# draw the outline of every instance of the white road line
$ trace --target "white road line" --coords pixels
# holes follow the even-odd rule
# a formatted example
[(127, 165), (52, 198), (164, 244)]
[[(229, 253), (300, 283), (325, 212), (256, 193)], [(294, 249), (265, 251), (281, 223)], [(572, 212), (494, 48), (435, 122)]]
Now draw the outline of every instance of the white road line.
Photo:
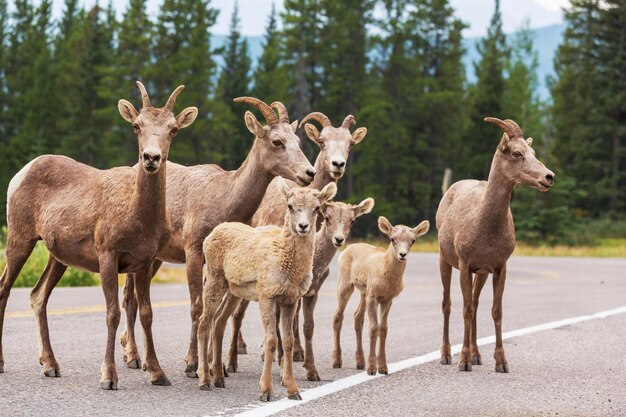
[[(372, 380), (381, 377), (381, 375), (369, 376), (365, 371), (351, 376), (301, 392), (303, 400), (297, 401), (284, 398), (275, 402), (265, 404), (258, 402), (244, 406), (238, 409), (244, 411), (235, 415), (242, 417), (256, 417), (269, 416), (284, 410), (301, 405), (326, 396)], [(602, 319), (612, 316), (626, 313), (626, 305), (618, 308), (587, 315), (569, 318), (537, 325), (503, 333), (503, 340), (557, 328), (592, 320)], [(388, 373), (392, 374), (413, 367), (438, 360), (440, 356), (439, 350), (394, 363), (388, 366)], [(476, 340), (479, 346), (487, 345), (495, 343), (495, 335)], [(452, 346), (452, 355), (460, 353), (462, 344)]]

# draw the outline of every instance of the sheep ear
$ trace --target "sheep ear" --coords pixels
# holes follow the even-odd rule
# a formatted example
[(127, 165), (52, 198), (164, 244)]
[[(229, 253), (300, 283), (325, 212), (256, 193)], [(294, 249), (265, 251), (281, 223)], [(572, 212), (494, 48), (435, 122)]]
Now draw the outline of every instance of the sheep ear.
[(359, 217), (360, 216), (371, 212), (374, 206), (375, 202), (373, 198), (367, 198), (364, 200), (356, 206), (355, 207), (355, 217)]
[(291, 128), (294, 133), (296, 132), (298, 124), (298, 120), (295, 120), (295, 121), (291, 123)]
[(195, 120), (198, 114), (198, 107), (188, 107), (182, 111), (176, 118), (177, 125), (180, 129), (187, 127), (192, 124)]
[(323, 143), (320, 139), (320, 133), (318, 130), (314, 125), (310, 123), (306, 123), (304, 127), (308, 138), (314, 142), (321, 145)]
[(509, 136), (505, 133), (504, 133), (501, 140), (499, 146), (498, 144), (498, 149), (503, 153), (504, 153), (508, 152)]
[(367, 134), (367, 128), (363, 127), (356, 129), (352, 134), (351, 142), (352, 146), (357, 144), (363, 140)]
[(277, 186), (278, 188), (283, 194), (287, 200), (291, 195), (291, 189), (284, 179), (282, 179), (284, 178), (279, 176), (277, 182)]
[(529, 147), (532, 147), (533, 142), (533, 138), (531, 137), (530, 137), (526, 139), (526, 142)]
[(319, 192), (318, 197), (319, 200), (321, 204), (333, 199), (334, 198), (337, 192), (337, 187), (336, 183), (332, 182), (328, 184)]
[(389, 237), (391, 237), (391, 232), (392, 234), (393, 227), (389, 221), (388, 220), (388, 219), (381, 215), (378, 219), (378, 226), (381, 232), (382, 232)]
[(118, 103), (118, 109), (122, 117), (127, 121), (132, 124), (138, 116), (138, 113), (134, 106), (128, 101), (124, 99), (120, 99)]
[(258, 137), (264, 137), (267, 133), (265, 129), (258, 121), (252, 112), (246, 111), (244, 115), (244, 119), (246, 126), (251, 133)]
[(412, 229), (416, 235), (416, 237), (419, 237), (425, 234), (429, 231), (429, 227), (430, 227), (429, 221), (425, 220), (419, 224), (419, 225)]

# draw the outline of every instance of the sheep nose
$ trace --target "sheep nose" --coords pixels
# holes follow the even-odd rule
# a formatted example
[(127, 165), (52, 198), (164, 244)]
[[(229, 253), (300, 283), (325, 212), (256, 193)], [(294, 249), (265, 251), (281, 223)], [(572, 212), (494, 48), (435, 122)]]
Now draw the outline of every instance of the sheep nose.
[(144, 152), (142, 156), (143, 156), (144, 163), (145, 162), (159, 162), (161, 158), (161, 155), (157, 153)]
[(333, 160), (332, 163), (332, 165), (340, 169), (344, 167), (346, 164), (345, 160)]
[(405, 259), (407, 254), (406, 252), (399, 252), (399, 255), (401, 259)]
[(335, 241), (337, 245), (341, 245), (344, 241), (344, 238), (336, 237), (335, 236)]
[(306, 223), (299, 223), (298, 226), (300, 230), (300, 231), (304, 232), (308, 229), (309, 225)]
[(553, 173), (548, 173), (545, 177), (547, 181), (551, 184), (554, 184), (554, 180), (555, 176)]
[(307, 175), (312, 178), (315, 176), (316, 172), (314, 169), (307, 169), (306, 172)]

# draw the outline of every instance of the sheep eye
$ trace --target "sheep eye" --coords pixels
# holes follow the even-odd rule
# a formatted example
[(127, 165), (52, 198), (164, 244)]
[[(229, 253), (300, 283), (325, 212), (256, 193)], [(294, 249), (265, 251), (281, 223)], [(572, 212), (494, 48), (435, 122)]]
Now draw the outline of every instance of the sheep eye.
[(140, 128), (138, 124), (133, 124), (133, 128), (135, 131), (136, 132), (140, 130)]
[(170, 133), (173, 135), (176, 135), (178, 130), (178, 128), (174, 127), (176, 128), (172, 128)]
[(331, 220), (330, 217), (326, 216), (328, 217), (325, 217), (325, 221), (328, 223), (330, 223)]
[(289, 210), (293, 210), (293, 205), (292, 204), (288, 204), (288, 206)]
[(284, 144), (279, 140), (273, 140), (272, 142), (274, 146), (280, 146)]
[(522, 156), (521, 152), (517, 151), (515, 151), (514, 153), (513, 151), (513, 156), (516, 158), (520, 158)]

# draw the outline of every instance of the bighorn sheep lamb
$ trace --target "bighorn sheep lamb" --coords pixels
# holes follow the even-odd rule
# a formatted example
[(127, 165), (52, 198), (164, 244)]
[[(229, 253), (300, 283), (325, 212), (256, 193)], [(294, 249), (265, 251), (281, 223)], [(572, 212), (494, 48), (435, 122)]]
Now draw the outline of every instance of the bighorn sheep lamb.
[[(520, 184), (546, 192), (554, 185), (554, 173), (548, 169), (537, 159), (531, 146), (532, 138), (525, 139), (519, 126), (513, 121), (487, 117), (485, 121), (498, 125), (504, 132), (493, 158), (488, 181), (464, 180), (453, 184), (442, 198), (436, 216), (439, 240), (440, 270), (443, 287), (443, 298), (442, 307), (444, 319), (443, 340), (441, 347), (441, 364), (451, 364), (451, 350), (449, 338), (450, 290), (452, 267), (460, 269), (460, 283), (463, 296), (464, 338), (459, 360), (459, 371), (471, 371), (473, 365), (480, 365), (482, 361), (477, 345), (476, 316), (479, 296), (489, 274), (493, 274), (493, 285), (494, 295), (492, 311), (496, 334), (496, 344), (494, 356), (496, 372), (508, 372), (509, 368), (502, 342), (502, 299), (506, 276), (506, 263), (515, 248), (515, 230), (510, 207), (511, 193), (516, 184)], [(472, 284), (472, 273), (475, 277)]]
[[(157, 265), (153, 270), (155, 274), (162, 261), (185, 263), (191, 303), (191, 318), (192, 322), (189, 348), (185, 360), (187, 377), (196, 377), (197, 363), (197, 323), (202, 310), (202, 270), (204, 262), (202, 244), (207, 235), (220, 223), (230, 221), (248, 223), (258, 208), (273, 177), (280, 175), (304, 185), (310, 184), (315, 175), (315, 170), (300, 149), (300, 140), (295, 134), (297, 121), (290, 123), (286, 108), (281, 102), (275, 102), (269, 105), (253, 97), (239, 97), (234, 102), (250, 104), (260, 110), (268, 124), (263, 127), (251, 112), (247, 111), (244, 116), (245, 124), (255, 138), (246, 159), (236, 171), (225, 171), (216, 165), (184, 166), (168, 162), (167, 203), (173, 226), (173, 236), (163, 250), (159, 251)], [(140, 361), (134, 335), (134, 323), (137, 307), (133, 294), (134, 280), (129, 275), (124, 290), (124, 306), (127, 317), (127, 327), (122, 339), (125, 360), (130, 368), (138, 368)]]
[[(387, 250), (363, 243), (353, 244), (347, 247), (340, 256), (338, 261), (339, 271), (337, 299), (338, 305), (333, 322), (334, 337), (333, 368), (340, 368), (342, 364), (340, 337), (344, 311), (355, 286), (361, 293), (360, 303), (355, 313), (355, 327), (357, 343), (356, 354), (357, 369), (364, 369), (365, 365), (362, 343), (362, 332), (365, 312), (368, 312), (370, 328), (370, 348), (368, 362), (368, 375), (388, 373), (385, 347), (387, 331), (387, 319), (394, 298), (398, 296), (403, 289), (403, 276), (406, 266), (407, 255), (416, 238), (427, 233), (429, 229), (429, 222), (425, 220), (413, 229), (403, 225), (392, 226), (386, 218), (381, 216), (378, 220), (379, 229), (388, 236), (391, 242)], [(376, 353), (376, 340), (379, 340), (378, 357)], [(380, 304), (380, 324), (377, 311)]]
[[(43, 240), (50, 253), (48, 264), (31, 294), (31, 299), (40, 332), (41, 351), (40, 360), (46, 376), (60, 376), (60, 370), (51, 347), (46, 316), (46, 308), (49, 295), (62, 276), (68, 265), (90, 271), (100, 273), (107, 309), (107, 347), (102, 369), (101, 388), (106, 389), (117, 389), (118, 378), (114, 361), (114, 341), (120, 317), (118, 298), (118, 273), (133, 272), (136, 277), (136, 290), (146, 342), (146, 370), (150, 372), (152, 384), (170, 385), (155, 355), (151, 330), (152, 314), (149, 290), (151, 264), (160, 249), (166, 244), (171, 232), (171, 225), (166, 214), (166, 163), (170, 145), (178, 130), (189, 126), (197, 116), (197, 107), (188, 107), (175, 117), (173, 111), (175, 100), (185, 86), (179, 86), (172, 94), (163, 108), (153, 108), (144, 86), (137, 81), (142, 97), (143, 107), (139, 113), (129, 101), (120, 100), (117, 107), (125, 120), (132, 124), (139, 143), (139, 167), (122, 167), (105, 170), (96, 169), (63, 156), (47, 155), (38, 157), (25, 166), (12, 180), (8, 189), (7, 219), (8, 223), (7, 262), (0, 284), (0, 334), (11, 287), (38, 240)], [(2, 371), (3, 359), (0, 352), (0, 371)]]
[[(328, 202), (322, 205), (321, 214), (323, 218), (323, 223), (320, 229), (316, 232), (315, 247), (313, 262), (313, 279), (309, 289), (302, 299), (303, 305), (305, 348), (304, 367), (307, 371), (307, 379), (311, 381), (320, 381), (314, 360), (312, 340), (314, 329), (314, 311), (320, 289), (329, 274), (329, 267), (339, 247), (344, 245), (356, 218), (371, 212), (374, 206), (374, 199), (368, 198), (357, 205), (353, 205), (340, 202)], [(228, 358), (228, 372), (237, 372), (237, 348), (236, 344), (231, 343)], [(279, 358), (283, 356), (279, 345)], [(280, 337), (279, 327), (277, 331)]]
[[(264, 345), (265, 358), (263, 373), (260, 380), (260, 399), (270, 401), (273, 393), (271, 371), (274, 353), (277, 347), (276, 314), (279, 308), (282, 316), (283, 335), (282, 343), (285, 354), (282, 366), (282, 381), (291, 399), (301, 399), (293, 373), (292, 359), (294, 338), (293, 333), (293, 320), (297, 301), (309, 290), (312, 278), (312, 265), (315, 247), (315, 223), (321, 205), (333, 198), (336, 192), (336, 183), (330, 183), (320, 191), (309, 188), (290, 188), (285, 182), (279, 181), (279, 188), (288, 202), (288, 209), (282, 229), (261, 230), (239, 223), (225, 223), (215, 228), (203, 244), (207, 274), (203, 292), (203, 311), (200, 321), (198, 338), (199, 342), (199, 383), (201, 389), (210, 389), (210, 375), (208, 361), (208, 342), (212, 339), (212, 370), (215, 386), (224, 387), (224, 378), (221, 355), (223, 336), (227, 320), (242, 299), (258, 300), (265, 332)], [(208, 334), (213, 323), (212, 334)]]
[[(319, 145), (320, 151), (315, 163), (316, 176), (308, 187), (319, 190), (331, 182), (336, 182), (343, 176), (352, 147), (361, 142), (367, 134), (367, 130), (364, 126), (350, 133), (350, 126), (356, 123), (354, 116), (348, 115), (343, 121), (340, 127), (333, 127), (329, 118), (321, 112), (313, 112), (306, 116), (299, 125), (304, 126), (307, 136)], [(281, 200), (280, 192), (274, 182), (269, 186), (264, 199), (252, 220), (252, 226), (273, 225), (281, 226), (287, 209), (286, 203)], [(246, 345), (240, 330), (248, 303), (244, 299), (233, 316), (232, 325), (233, 331), (232, 344), (237, 343), (237, 352), (246, 354)], [(299, 319), (300, 303), (298, 303), (294, 325), (295, 342), (294, 353), (294, 361), (302, 361), (304, 356), (299, 336)], [(321, 133), (312, 123), (305, 123), (310, 120), (317, 121), (322, 127)], [(288, 182), (291, 187), (296, 185)]]

